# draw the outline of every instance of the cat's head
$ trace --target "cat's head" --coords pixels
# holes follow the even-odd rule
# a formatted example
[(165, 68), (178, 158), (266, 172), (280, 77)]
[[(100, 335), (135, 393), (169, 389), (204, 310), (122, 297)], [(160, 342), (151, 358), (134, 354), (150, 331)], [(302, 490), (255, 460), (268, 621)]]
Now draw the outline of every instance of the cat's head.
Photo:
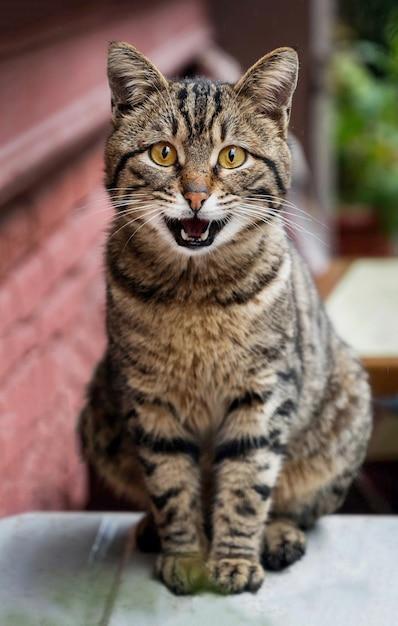
[(260, 227), (277, 213), (290, 181), (290, 155), (286, 141), (292, 96), (297, 83), (298, 61), (296, 52), (290, 48), (280, 48), (263, 57), (234, 85), (200, 79), (171, 81), (166, 79), (153, 64), (134, 48), (126, 43), (112, 43), (109, 50), (108, 73), (112, 95), (113, 129), (106, 148), (107, 185), (116, 209), (129, 218), (132, 233), (140, 231), (140, 238), (160, 235), (171, 250), (190, 255), (203, 254), (237, 239), (249, 230)]

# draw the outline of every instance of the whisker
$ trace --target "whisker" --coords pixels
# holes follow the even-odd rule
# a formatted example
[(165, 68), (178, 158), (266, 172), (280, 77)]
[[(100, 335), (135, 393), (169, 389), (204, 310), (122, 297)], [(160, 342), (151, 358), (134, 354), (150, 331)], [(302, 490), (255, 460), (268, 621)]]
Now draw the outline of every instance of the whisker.
[[(255, 219), (250, 219), (249, 224), (251, 225), (249, 226), (254, 226), (258, 231), (262, 231), (262, 227), (264, 223), (265, 224), (268, 225), (272, 223), (271, 220), (264, 219), (258, 220), (262, 223), (257, 223)], [(239, 217), (244, 218), (245, 216), (247, 220), (247, 216), (244, 213), (236, 215), (234, 212), (233, 215)]]
[(262, 210), (254, 209), (245, 205), (241, 205), (244, 210), (247, 214), (255, 216), (260, 218), (260, 219), (266, 215), (275, 216), (279, 216), (283, 220), (295, 223), (286, 216), (292, 215), (296, 217), (296, 215), (292, 213), (286, 212), (282, 212), (278, 210), (269, 209), (263, 208)]
[(282, 198), (273, 194), (257, 194), (253, 196), (245, 196), (245, 199), (249, 199), (257, 201), (263, 199), (271, 200), (275, 202), (276, 203), (282, 204), (283, 203), (288, 204), (294, 207), (298, 208), (294, 203), (286, 198)]
[(128, 187), (110, 187), (106, 190), (109, 191), (130, 191), (134, 193), (148, 193), (148, 191), (139, 191), (136, 189), (132, 189), (131, 185)]
[[(149, 191), (141, 192), (127, 188), (125, 189), (116, 190), (120, 192), (119, 195), (113, 194), (111, 194), (111, 200), (118, 199), (123, 199), (127, 197), (143, 197), (152, 196), (152, 195)], [(127, 192), (129, 193), (125, 193), (123, 196), (123, 192)]]
[(320, 242), (327, 247), (328, 245), (324, 240), (319, 237), (313, 232), (306, 229), (303, 225), (298, 222), (285, 216), (292, 216), (299, 220), (307, 220), (316, 221), (307, 216), (303, 216), (292, 213), (284, 210), (280, 211), (276, 209), (268, 209), (267, 210), (269, 214), (278, 215), (283, 222), (292, 229), (303, 232), (311, 236), (316, 239)]
[[(139, 219), (143, 216), (159, 210), (158, 207), (153, 207), (149, 206), (142, 211), (140, 211), (140, 215), (136, 216), (134, 219)], [(135, 215), (133, 214), (139, 212), (137, 211), (133, 212), (127, 212), (124, 214), (119, 214), (117, 217), (120, 215), (120, 218), (123, 219), (130, 216), (131, 215)]]
[[(110, 205), (110, 206), (94, 210), (96, 211), (91, 211), (84, 214), (88, 217), (106, 212), (111, 212), (116, 209), (115, 217), (117, 217), (131, 213), (137, 212), (143, 209), (153, 206), (153, 202), (149, 204), (146, 204), (134, 207), (130, 207), (129, 204), (116, 206), (116, 207)], [(123, 205), (129, 207), (128, 209), (119, 210)]]
[[(99, 212), (104, 211), (111, 209), (117, 209), (123, 207), (139, 208), (144, 206), (149, 203), (154, 205), (154, 201), (150, 198), (143, 198), (139, 200), (128, 200), (116, 202), (109, 202), (104, 206), (100, 208), (95, 210), (95, 212)], [(88, 209), (96, 205), (92, 204), (86, 204), (88, 205), (81, 206), (76, 209), (76, 213), (80, 210)]]
[[(308, 221), (313, 221), (311, 217), (307, 216), (297, 216), (297, 214), (292, 212), (290, 212), (283, 210), (283, 215), (287, 215), (297, 217), (301, 217), (299, 218)], [(255, 209), (254, 205), (247, 205), (242, 203), (241, 206), (254, 211)], [(259, 215), (265, 213), (263, 212), (269, 210), (265, 207), (261, 207), (261, 210), (259, 207), (258, 211)], [(277, 209), (274, 210), (279, 212)]]
[[(320, 242), (323, 246), (328, 247), (327, 243), (312, 232), (306, 229), (301, 225), (291, 221), (283, 216), (280, 211), (275, 210), (275, 211), (269, 210), (265, 213), (261, 214), (256, 211), (251, 213), (249, 209), (247, 216), (250, 218), (256, 218), (261, 221), (267, 224), (271, 224), (271, 221), (266, 219), (268, 217), (274, 217), (281, 221), (284, 226), (294, 232), (295, 230), (306, 234), (314, 238)], [(247, 209), (243, 208), (239, 215), (245, 215), (246, 210)]]
[(113, 204), (120, 202), (132, 201), (133, 200), (137, 201), (150, 200), (154, 199), (152, 195), (153, 194), (145, 194), (139, 195), (133, 192), (129, 193), (123, 194), (117, 196), (111, 197), (110, 201)]
[(132, 238), (138, 231), (146, 225), (153, 221), (157, 216), (158, 218), (158, 213), (147, 220), (131, 234), (124, 246), (122, 252), (123, 253), (126, 247)]
[[(127, 198), (119, 201), (111, 200), (105, 197), (100, 200), (93, 201), (85, 204), (80, 204), (73, 209), (73, 212), (76, 213), (92, 207), (93, 206), (101, 205), (105, 208), (98, 210), (105, 210), (109, 208), (113, 208), (119, 206), (130, 204), (134, 201), (134, 198), (129, 199)], [(152, 197), (146, 196), (148, 197), (139, 198), (135, 200), (135, 203), (146, 201), (152, 201)]]
[(270, 201), (276, 204), (277, 203), (282, 206), (286, 206), (291, 208), (298, 212), (307, 216), (315, 222), (324, 228), (328, 230), (328, 225), (323, 221), (318, 219), (307, 211), (299, 207), (294, 203), (289, 200), (280, 198), (276, 196), (269, 194), (259, 194), (256, 196), (248, 196), (243, 199), (251, 201), (257, 201), (263, 199)]
[(113, 203), (116, 202), (125, 201), (135, 199), (138, 201), (145, 199), (151, 199), (155, 200), (155, 198), (152, 193), (138, 194), (135, 192), (131, 192), (120, 196), (114, 197), (112, 197), (110, 201)]
[(246, 209), (234, 207), (231, 211), (231, 214), (236, 216), (237, 215), (240, 217), (245, 218), (249, 218), (250, 223), (253, 224), (257, 217), (260, 222), (267, 223), (271, 223), (271, 220), (266, 218), (271, 217), (271, 215), (264, 214), (260, 215), (247, 213)]
[[(156, 208), (148, 211), (146, 211), (144, 215), (140, 215), (131, 220), (130, 220), (124, 224), (111, 234), (109, 240), (113, 237), (123, 229), (128, 226), (129, 226), (135, 222), (145, 217), (145, 215), (151, 215), (155, 213), (158, 214), (160, 209)], [(156, 217), (155, 214), (154, 217)]]
[(147, 208), (148, 209), (154, 208), (158, 209), (160, 207), (155, 207), (151, 202), (150, 204), (146, 204), (139, 207), (133, 207), (122, 210), (116, 212), (115, 217), (117, 221), (118, 217), (136, 213), (141, 212), (145, 212)]
[[(304, 214), (311, 219), (314, 220), (316, 219), (312, 215), (296, 206), (295, 204), (291, 202), (286, 200), (282, 200), (278, 199), (278, 200), (270, 198), (269, 199), (263, 198), (268, 203), (277, 204), (278, 208), (285, 206), (289, 208), (294, 209), (298, 212)], [(245, 200), (251, 203), (257, 202), (258, 204), (259, 198), (246, 197)]]

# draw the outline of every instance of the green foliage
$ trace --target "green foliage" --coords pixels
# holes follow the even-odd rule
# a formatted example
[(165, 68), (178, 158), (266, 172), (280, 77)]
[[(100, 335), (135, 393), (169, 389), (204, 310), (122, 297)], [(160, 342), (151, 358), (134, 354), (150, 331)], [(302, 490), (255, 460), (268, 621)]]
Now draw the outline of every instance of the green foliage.
[(386, 32), (386, 23), (388, 23), (392, 13), (397, 6), (397, 0), (338, 0), (338, 12), (345, 24), (349, 24), (355, 32), (358, 38), (362, 40), (369, 40), (375, 42), (384, 44), (388, 42), (388, 32)]
[(385, 29), (387, 46), (368, 41), (357, 41), (346, 43), (336, 52), (332, 65), (332, 74), (335, 93), (335, 125), (340, 201), (345, 204), (370, 206), (378, 210), (382, 223), (391, 232), (398, 232), (398, 13), (394, 11), (389, 18)]

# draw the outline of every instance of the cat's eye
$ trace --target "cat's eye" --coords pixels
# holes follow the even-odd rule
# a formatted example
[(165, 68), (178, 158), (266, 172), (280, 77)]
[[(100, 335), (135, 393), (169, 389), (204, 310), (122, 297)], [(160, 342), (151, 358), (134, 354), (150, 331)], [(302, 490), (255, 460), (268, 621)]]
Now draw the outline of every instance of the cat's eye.
[(238, 146), (227, 146), (221, 150), (218, 156), (218, 163), (221, 167), (229, 169), (233, 169), (241, 166), (246, 160), (246, 151), (242, 148)]
[(164, 167), (168, 167), (174, 165), (177, 160), (177, 153), (175, 148), (170, 144), (166, 142), (159, 142), (150, 147), (150, 156), (153, 161), (157, 164)]

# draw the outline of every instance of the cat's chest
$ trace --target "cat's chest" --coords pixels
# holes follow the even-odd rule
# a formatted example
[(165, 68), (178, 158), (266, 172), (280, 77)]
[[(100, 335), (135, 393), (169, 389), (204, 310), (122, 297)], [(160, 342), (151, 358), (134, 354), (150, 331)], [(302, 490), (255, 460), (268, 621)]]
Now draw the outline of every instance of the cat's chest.
[(174, 371), (187, 374), (199, 383), (222, 382), (227, 374), (234, 370), (236, 365), (247, 350), (248, 321), (242, 316), (227, 314), (222, 311), (206, 310), (196, 311), (191, 309), (174, 315), (174, 323), (165, 320), (159, 330), (161, 339), (165, 349), (169, 349), (169, 362), (173, 367)]
[(161, 389), (177, 407), (184, 417), (196, 423), (199, 419), (201, 429), (208, 423), (213, 425), (222, 419), (231, 396), (248, 383), (247, 377), (252, 357), (250, 348), (251, 340), (251, 322), (249, 317), (236, 312), (232, 313), (221, 310), (190, 310), (177, 312), (168, 319), (164, 319), (158, 329), (159, 351), (163, 357), (159, 360)]

